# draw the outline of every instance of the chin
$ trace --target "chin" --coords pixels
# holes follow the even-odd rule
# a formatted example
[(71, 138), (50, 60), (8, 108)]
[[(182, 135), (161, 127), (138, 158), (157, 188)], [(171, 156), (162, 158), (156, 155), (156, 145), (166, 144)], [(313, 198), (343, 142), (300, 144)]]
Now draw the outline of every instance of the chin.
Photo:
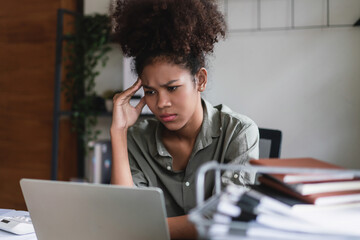
[(174, 122), (162, 122), (162, 123), (166, 129), (168, 129), (170, 131), (175, 131), (180, 130), (183, 126), (178, 123)]

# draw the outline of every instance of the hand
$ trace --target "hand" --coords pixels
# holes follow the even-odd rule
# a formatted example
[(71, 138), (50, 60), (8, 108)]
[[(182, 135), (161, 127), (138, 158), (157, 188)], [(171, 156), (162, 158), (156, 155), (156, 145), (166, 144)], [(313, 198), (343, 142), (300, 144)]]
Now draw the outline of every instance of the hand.
[(141, 98), (140, 102), (134, 107), (130, 104), (130, 100), (133, 95), (140, 89), (141, 85), (141, 80), (138, 78), (134, 85), (129, 88), (123, 92), (116, 94), (113, 99), (114, 106), (113, 109), (113, 117), (112, 122), (111, 129), (118, 130), (126, 130), (135, 123), (139, 116), (142, 110), (145, 105), (145, 99)]

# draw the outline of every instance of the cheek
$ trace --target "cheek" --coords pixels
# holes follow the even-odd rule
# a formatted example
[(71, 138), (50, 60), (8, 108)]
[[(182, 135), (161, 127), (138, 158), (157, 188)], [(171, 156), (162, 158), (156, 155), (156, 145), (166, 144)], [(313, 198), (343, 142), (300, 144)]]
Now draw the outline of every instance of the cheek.
[(191, 85), (183, 89), (183, 91), (179, 91), (179, 95), (181, 95), (178, 97), (182, 98), (182, 101), (187, 101), (192, 100), (197, 97), (197, 92), (195, 87)]
[(145, 102), (146, 104), (149, 108), (154, 114), (157, 112), (157, 100), (156, 96), (146, 96), (145, 94)]
[(182, 106), (185, 108), (189, 108), (189, 105), (192, 105), (194, 102), (197, 96), (197, 91), (196, 91), (192, 88), (186, 88), (188, 89), (183, 89), (183, 91), (180, 91), (175, 94), (173, 99), (172, 102), (178, 106)]
[(145, 97), (144, 97), (146, 105), (150, 108), (151, 108), (154, 102), (151, 97), (149, 97), (145, 95)]

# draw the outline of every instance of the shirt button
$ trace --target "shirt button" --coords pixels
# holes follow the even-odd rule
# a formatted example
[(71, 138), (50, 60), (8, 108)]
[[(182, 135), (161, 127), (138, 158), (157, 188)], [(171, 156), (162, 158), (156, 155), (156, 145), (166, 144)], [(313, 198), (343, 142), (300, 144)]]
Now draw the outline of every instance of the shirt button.
[(186, 187), (190, 186), (190, 183), (189, 182), (185, 182), (185, 186), (188, 186)]
[(167, 170), (171, 170), (171, 166), (167, 166)]

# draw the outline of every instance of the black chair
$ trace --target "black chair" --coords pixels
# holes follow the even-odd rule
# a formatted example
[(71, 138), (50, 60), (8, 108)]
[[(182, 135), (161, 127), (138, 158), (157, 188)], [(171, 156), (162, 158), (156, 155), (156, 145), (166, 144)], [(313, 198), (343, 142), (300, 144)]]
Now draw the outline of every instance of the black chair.
[(282, 136), (282, 132), (279, 130), (260, 128), (259, 129), (260, 138), (259, 145), (259, 158), (280, 158), (281, 146)]

